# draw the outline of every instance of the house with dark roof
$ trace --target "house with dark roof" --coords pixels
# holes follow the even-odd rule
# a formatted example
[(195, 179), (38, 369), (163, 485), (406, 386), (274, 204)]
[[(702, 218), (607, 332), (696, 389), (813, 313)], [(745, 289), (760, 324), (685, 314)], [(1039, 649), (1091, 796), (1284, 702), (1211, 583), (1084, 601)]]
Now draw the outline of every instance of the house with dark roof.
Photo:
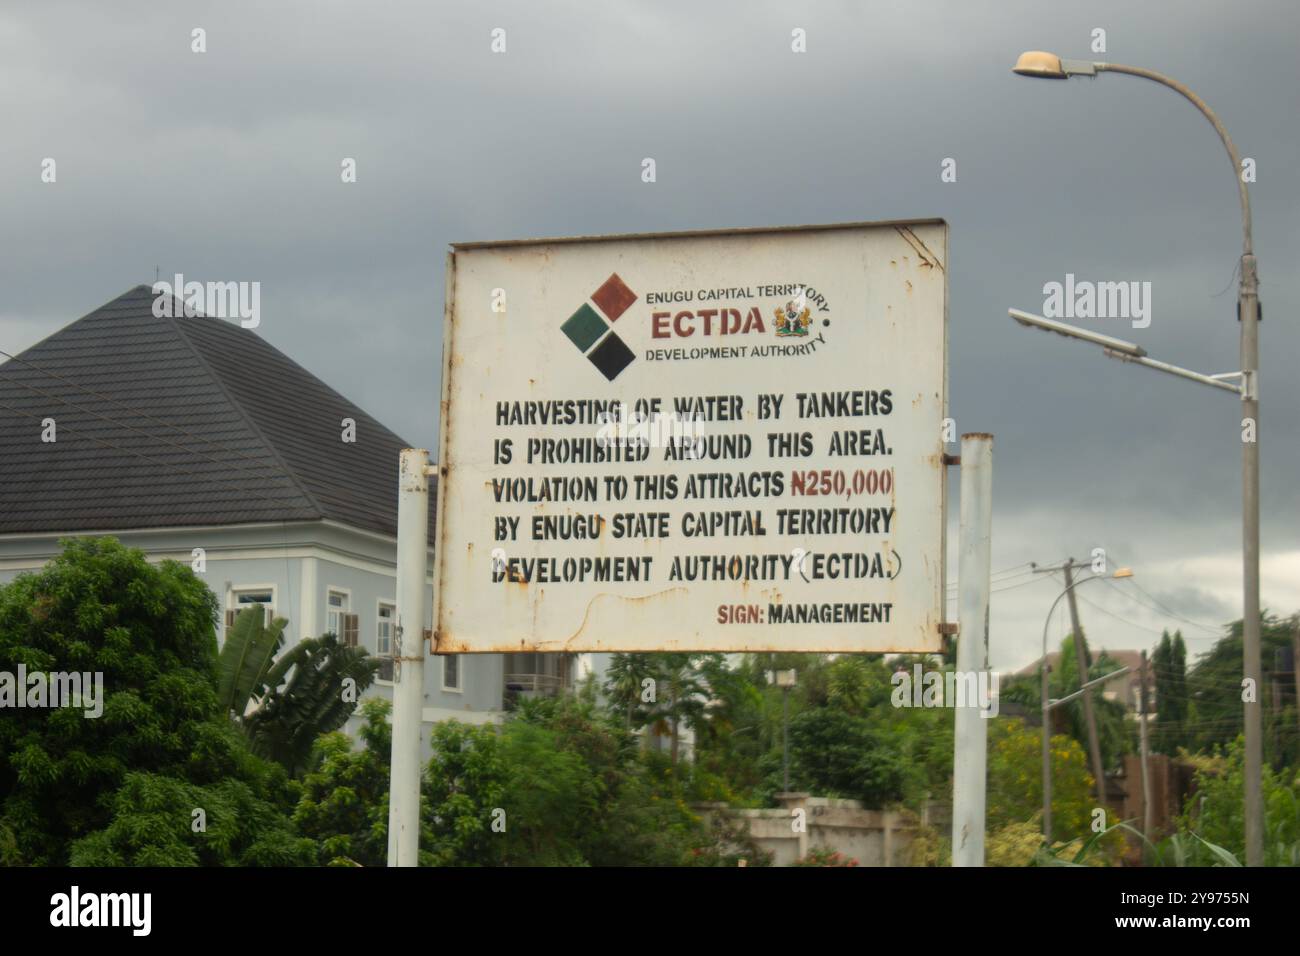
[[(1127, 672), (1113, 678), (1102, 685), (1101, 694), (1104, 699), (1121, 703), (1128, 717), (1135, 718), (1140, 711), (1141, 665), (1141, 650), (1107, 649), (1103, 647), (1090, 652), (1093, 660), (1104, 655), (1122, 667), (1128, 668)], [(1040, 675), (1043, 658), (1040, 658), (1010, 675), (1011, 679), (1024, 678), (1035, 679)], [(1060, 667), (1060, 651), (1052, 651), (1047, 656), (1048, 672), (1055, 672)], [(1147, 688), (1147, 707), (1155, 709), (1155, 683), (1148, 677)]]
[[(155, 560), (170, 558), (190, 564), (215, 593), (222, 608), (218, 639), (240, 608), (256, 604), (287, 620), (286, 643), (330, 631), (386, 660), (373, 692), (391, 697), (396, 547), (397, 471), (399, 453), (408, 443), (256, 334), (234, 322), (201, 315), (186, 317), (182, 307), (155, 310), (156, 295), (149, 286), (137, 286), (0, 365), (0, 581), (41, 566), (58, 552), (61, 537), (111, 534)], [(428, 657), (425, 678), (425, 719), (494, 720), (512, 692), (557, 689), (568, 682), (572, 661), (559, 655), (529, 655), (506, 668), (500, 655)]]

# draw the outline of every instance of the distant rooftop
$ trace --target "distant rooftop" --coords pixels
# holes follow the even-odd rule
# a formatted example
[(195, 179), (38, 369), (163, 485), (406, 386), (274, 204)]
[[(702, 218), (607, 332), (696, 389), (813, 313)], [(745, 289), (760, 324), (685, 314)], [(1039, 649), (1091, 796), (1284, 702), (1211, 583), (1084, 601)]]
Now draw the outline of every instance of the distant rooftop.
[[(1135, 672), (1141, 667), (1141, 650), (1096, 648), (1088, 648), (1093, 664), (1104, 654), (1111, 660), (1123, 666), (1128, 666)], [(1040, 656), (1029, 664), (1014, 672), (1012, 676), (1019, 677), (1027, 677), (1039, 675), (1042, 660)], [(1059, 667), (1060, 651), (1051, 651), (1047, 656), (1049, 668), (1055, 670)]]
[[(153, 316), (154, 291), (141, 284), (0, 365), (0, 534), (27, 532), (81, 532), (324, 519), (395, 536), (398, 462), (405, 441), (257, 335), (233, 322), (205, 316), (185, 317), (177, 300), (174, 318)], [(342, 442), (343, 418), (356, 420), (355, 443)], [(55, 442), (42, 441), (44, 419), (55, 419)]]

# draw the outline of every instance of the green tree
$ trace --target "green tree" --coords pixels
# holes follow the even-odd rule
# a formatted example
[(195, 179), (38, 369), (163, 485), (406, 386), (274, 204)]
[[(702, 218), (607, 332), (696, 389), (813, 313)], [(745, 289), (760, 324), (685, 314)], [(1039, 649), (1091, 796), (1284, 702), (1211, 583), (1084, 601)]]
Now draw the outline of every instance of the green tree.
[(612, 655), (606, 673), (604, 690), (612, 706), (624, 716), (626, 730), (631, 730), (647, 723), (649, 711), (642, 700), (645, 681), (653, 679), (649, 655), (617, 653)]
[(276, 659), (288, 620), (278, 617), (267, 626), (260, 606), (241, 610), (227, 636), (219, 658), (219, 701), (250, 740), (255, 752), (282, 765), (294, 776), (306, 770), (316, 738), (341, 728), (355, 711), (359, 694), (372, 684), (380, 661), (368, 656), (364, 648), (343, 646), (334, 634), (303, 640)]
[[(1179, 833), (1190, 834), (1226, 850), (1239, 860), (1245, 858), (1244, 823), (1244, 738), (1238, 737), (1222, 748), (1216, 747), (1211, 755), (1199, 757), (1195, 786), (1178, 821)], [(1264, 866), (1300, 866), (1300, 776), (1294, 767), (1277, 772), (1266, 765), (1262, 770), (1262, 789), (1265, 812), (1264, 837)]]
[(717, 784), (713, 791), (699, 794), (701, 799), (749, 803), (757, 803), (757, 795), (763, 788), (765, 777), (758, 763), (771, 745), (763, 687), (755, 680), (751, 657), (733, 669), (724, 658), (704, 661), (703, 674), (710, 691), (710, 704), (706, 718), (696, 726), (694, 768), (697, 777), (706, 775)]
[(1151, 659), (1151, 669), (1155, 678), (1155, 698), (1153, 705), (1156, 715), (1152, 728), (1152, 746), (1155, 751), (1170, 755), (1176, 754), (1178, 748), (1188, 745), (1187, 734), (1188, 701), (1186, 663), (1186, 647), (1180, 630), (1171, 637), (1166, 629)]
[(289, 866), (312, 864), (315, 844), (294, 834), (283, 808), (257, 796), (254, 788), (240, 780), (227, 780), (204, 786), (162, 774), (130, 773), (110, 801), (111, 818), (107, 826), (73, 843), (70, 865), (101, 867), (138, 866)]
[(369, 657), (363, 648), (343, 646), (336, 635), (328, 633), (318, 637), (301, 640), (279, 658), (264, 678), (268, 690), (257, 709), (241, 721), (255, 752), (280, 764), (295, 776), (306, 769), (314, 744), (319, 736), (342, 728), (355, 711), (360, 694), (371, 685), (380, 665), (378, 658)]
[[(1043, 798), (1040, 731), (1025, 727), (1020, 719), (995, 718), (989, 730), (987, 778), (987, 826), (990, 832), (1015, 824), (1036, 821), (1040, 827)], [(1095, 804), (1094, 783), (1083, 748), (1078, 741), (1067, 735), (1056, 734), (1050, 740), (1052, 782), (1053, 837), (1059, 841), (1091, 836), (1092, 810)]]
[(614, 654), (605, 687), (613, 707), (625, 714), (627, 728), (649, 727), (656, 736), (669, 737), (671, 760), (676, 765), (679, 756), (682, 727), (697, 729), (703, 725), (710, 693), (705, 673), (707, 667), (717, 668), (722, 659), (721, 655), (678, 653), (654, 653), (638, 655)]
[(584, 862), (578, 845), (593, 808), (598, 787), (593, 774), (578, 755), (560, 747), (553, 731), (527, 720), (508, 720), (503, 727), (475, 726), (447, 720), (434, 726), (433, 737), (434, 755), (424, 775), (429, 827), (433, 835), (432, 855), (439, 865), (576, 865)]
[[(8, 858), (35, 865), (66, 865), (76, 849), (76, 860), (232, 862), (292, 857), (282, 824), (292, 796), (283, 772), (254, 757), (232, 727), (217, 697), (216, 600), (187, 566), (169, 560), (152, 565), (139, 550), (126, 548), (110, 537), (65, 540), (62, 552), (39, 571), (21, 575), (0, 589), (0, 671), (75, 672), (102, 676), (102, 716), (90, 717), (76, 707), (8, 709), (0, 723), (0, 834), (11, 834)], [(215, 840), (192, 829), (191, 811), (197, 798), (209, 801)], [(247, 816), (235, 823), (227, 814), (234, 806)]]
[(315, 767), (302, 779), (302, 794), (293, 814), (293, 821), (298, 833), (312, 840), (316, 848), (316, 862), (321, 865), (345, 865), (380, 866), (386, 865), (391, 751), (390, 702), (372, 697), (362, 704), (361, 748), (355, 750), (353, 740), (339, 731), (327, 734), (317, 739)]
[(268, 691), (267, 678), (276, 654), (284, 642), (283, 631), (288, 622), (286, 618), (277, 617), (267, 626), (263, 607), (254, 604), (240, 611), (228, 631), (218, 659), (218, 697), (220, 705), (237, 721), (242, 721), (251, 702), (259, 702)]
[(873, 726), (871, 721), (831, 708), (808, 709), (790, 720), (791, 786), (821, 796), (841, 797), (859, 800), (871, 807), (880, 807), (903, 799), (910, 770), (906, 756), (893, 747), (888, 732)]
[[(1238, 620), (1228, 626), (1228, 634), (1217, 642), (1188, 672), (1189, 702), (1187, 723), (1189, 750), (1208, 752), (1216, 747), (1224, 748), (1243, 732), (1242, 674), (1243, 664), (1242, 621)], [(1295, 628), (1300, 625), (1300, 616), (1282, 619), (1266, 612), (1261, 615), (1261, 684), (1255, 690), (1255, 698), (1264, 709), (1264, 757), (1275, 769), (1300, 762), (1300, 749), (1295, 732), (1295, 711), (1275, 703), (1273, 695), (1280, 689), (1285, 694), (1286, 683), (1292, 681), (1291, 675), (1274, 671), (1280, 653), (1290, 645)]]
[(624, 726), (622, 712), (604, 713), (591, 688), (579, 694), (524, 702), (501, 726), (476, 727), (449, 721), (434, 727), (433, 754), (424, 782), (424, 832), (430, 860), (445, 865), (727, 866), (742, 858), (761, 866), (768, 858), (740, 827), (723, 817), (703, 817), (688, 805), (699, 785), (696, 771), (685, 763), (673, 765), (669, 756), (642, 752)]
[[(1121, 702), (1104, 698), (1105, 685), (1094, 686), (1091, 696), (1103, 766), (1109, 769), (1118, 765), (1123, 754), (1134, 750), (1134, 730)], [(1059, 663), (1048, 679), (1053, 697), (1062, 698), (1079, 690), (1083, 683), (1079, 675), (1073, 634), (1065, 638), (1060, 647)], [(1060, 712), (1070, 735), (1083, 746), (1087, 748), (1089, 738), (1083, 697), (1078, 697), (1061, 706)], [(1120, 669), (1121, 665), (1103, 652), (1094, 659), (1084, 639), (1084, 648), (1087, 665), (1086, 681), (1095, 680)]]

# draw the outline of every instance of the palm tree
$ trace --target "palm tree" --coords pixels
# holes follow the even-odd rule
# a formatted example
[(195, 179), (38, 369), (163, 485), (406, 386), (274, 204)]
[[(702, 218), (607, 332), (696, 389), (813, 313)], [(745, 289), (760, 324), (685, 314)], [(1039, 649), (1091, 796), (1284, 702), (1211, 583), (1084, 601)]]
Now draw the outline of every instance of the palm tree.
[(645, 713), (644, 709), (638, 707), (644, 686), (644, 680), (652, 678), (648, 655), (616, 653), (611, 658), (604, 687), (605, 692), (613, 703), (625, 710), (625, 726), (628, 731), (643, 725)]
[(219, 676), (218, 691), (219, 699), (225, 710), (238, 722), (244, 718), (251, 700), (260, 700), (267, 692), (266, 677), (276, 653), (283, 643), (283, 631), (288, 622), (286, 618), (276, 618), (267, 625), (263, 607), (255, 604), (239, 612), (228, 632), (219, 659)]
[(343, 646), (334, 633), (303, 640), (277, 659), (287, 620), (279, 617), (267, 624), (261, 606), (242, 610), (230, 629), (219, 659), (219, 697), (224, 707), (249, 740), (254, 753), (277, 762), (295, 776), (305, 770), (317, 737), (341, 728), (354, 711), (361, 693), (370, 686), (381, 663), (362, 648)]
[(340, 729), (355, 711), (361, 692), (370, 686), (380, 666), (380, 660), (369, 656), (363, 648), (342, 645), (334, 633), (302, 640), (279, 659), (265, 679), (270, 690), (259, 708), (243, 721), (254, 751), (281, 764), (293, 775), (306, 771), (314, 743), (319, 736)]

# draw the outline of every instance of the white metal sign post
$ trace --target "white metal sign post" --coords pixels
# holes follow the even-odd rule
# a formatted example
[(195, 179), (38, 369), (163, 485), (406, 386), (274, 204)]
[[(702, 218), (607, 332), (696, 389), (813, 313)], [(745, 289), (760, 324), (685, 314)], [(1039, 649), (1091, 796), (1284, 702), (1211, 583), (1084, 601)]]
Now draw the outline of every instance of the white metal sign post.
[[(448, 260), (439, 456), (433, 611), (435, 649), (441, 653), (718, 651), (723, 652), (938, 652), (944, 634), (947, 386), (947, 226), (940, 220), (454, 245)], [(418, 838), (418, 775), (421, 668), (407, 665), (396, 679), (389, 864), (414, 864)], [(420, 647), (426, 524), (412, 498), (424, 496), (425, 452), (403, 453), (397, 614), (407, 663)], [(987, 607), (987, 529), (985, 533), (983, 603)]]
[(424, 606), (428, 529), (428, 452), (422, 449), (404, 449), (400, 458), (396, 587), (396, 622), (389, 824), (388, 839), (388, 862), (390, 866), (418, 866), (420, 746), (423, 700), (423, 671), (426, 654), (424, 642)]
[[(972, 675), (988, 669), (988, 632), (991, 565), (992, 435), (975, 433), (962, 435), (960, 503), (958, 594), (959, 634), (957, 652), (958, 675)], [(952, 866), (983, 866), (986, 799), (987, 716), (980, 712), (980, 702), (967, 699), (955, 705), (954, 752), (954, 786), (952, 832)]]

